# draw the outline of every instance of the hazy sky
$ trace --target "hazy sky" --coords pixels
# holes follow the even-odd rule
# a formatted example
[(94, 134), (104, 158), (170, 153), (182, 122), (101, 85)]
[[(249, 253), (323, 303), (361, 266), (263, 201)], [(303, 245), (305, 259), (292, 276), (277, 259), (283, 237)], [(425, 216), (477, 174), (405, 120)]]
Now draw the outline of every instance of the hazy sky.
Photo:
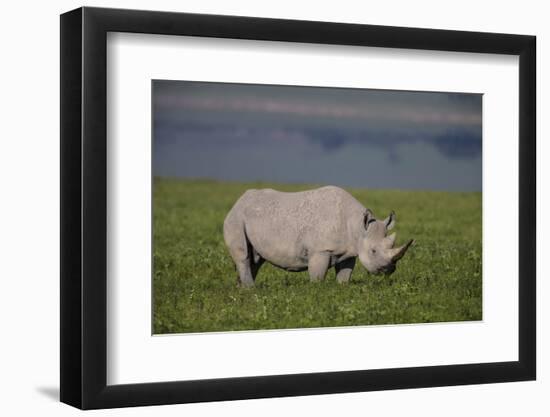
[(174, 81), (153, 81), (153, 170), (155, 176), (194, 178), (208, 178), (233, 181), (259, 181), (328, 184), (368, 188), (428, 189), (458, 191), (480, 191), (482, 184), (482, 96), (477, 94), (437, 93), (379, 90), (303, 87)]

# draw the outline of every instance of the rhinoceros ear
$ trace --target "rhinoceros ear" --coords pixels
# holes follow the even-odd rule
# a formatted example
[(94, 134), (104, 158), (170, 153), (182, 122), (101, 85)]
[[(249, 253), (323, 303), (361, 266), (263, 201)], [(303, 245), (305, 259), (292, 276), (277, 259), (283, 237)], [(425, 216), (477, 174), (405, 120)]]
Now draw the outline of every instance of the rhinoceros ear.
[(366, 209), (366, 211), (364, 215), (364, 228), (367, 229), (370, 222), (376, 221), (374, 215), (370, 209)]
[(393, 210), (392, 210), (389, 216), (384, 220), (384, 224), (385, 224), (387, 230), (391, 230), (395, 225), (396, 218), (395, 213)]

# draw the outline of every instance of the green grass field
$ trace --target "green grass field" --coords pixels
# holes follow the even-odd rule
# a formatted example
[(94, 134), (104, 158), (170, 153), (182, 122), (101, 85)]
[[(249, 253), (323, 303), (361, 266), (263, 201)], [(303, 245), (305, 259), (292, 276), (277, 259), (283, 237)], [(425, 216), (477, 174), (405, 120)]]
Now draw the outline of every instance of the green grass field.
[(283, 271), (266, 263), (260, 271), (254, 288), (246, 289), (236, 286), (236, 273), (223, 241), (222, 226), (226, 214), (240, 195), (248, 188), (273, 188), (284, 191), (296, 191), (315, 187), (311, 185), (292, 185), (257, 183), (225, 183), (203, 180), (173, 180), (155, 178), (153, 194), (153, 246), (154, 258), (153, 295), (153, 330), (154, 334), (262, 329), (318, 327), (478, 320), (482, 320), (482, 202), (481, 193), (455, 193), (411, 191), (347, 189), (362, 203), (373, 210), (377, 218), (385, 218), (392, 209), (397, 212), (397, 245), (412, 237), (416, 242), (398, 264), (396, 273), (388, 277), (371, 275), (357, 262), (350, 284), (341, 285), (336, 282), (333, 268), (322, 283), (311, 283), (306, 272), (296, 273)]

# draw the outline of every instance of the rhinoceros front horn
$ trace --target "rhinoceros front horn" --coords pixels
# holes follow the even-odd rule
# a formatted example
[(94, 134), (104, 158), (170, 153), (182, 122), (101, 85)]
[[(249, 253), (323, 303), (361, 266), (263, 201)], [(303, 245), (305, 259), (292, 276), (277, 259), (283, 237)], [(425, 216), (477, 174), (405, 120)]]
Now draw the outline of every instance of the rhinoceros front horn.
[(415, 240), (411, 239), (404, 245), (398, 248), (393, 249), (390, 251), (391, 255), (391, 261), (396, 262), (402, 258), (405, 254), (409, 247), (414, 241)]

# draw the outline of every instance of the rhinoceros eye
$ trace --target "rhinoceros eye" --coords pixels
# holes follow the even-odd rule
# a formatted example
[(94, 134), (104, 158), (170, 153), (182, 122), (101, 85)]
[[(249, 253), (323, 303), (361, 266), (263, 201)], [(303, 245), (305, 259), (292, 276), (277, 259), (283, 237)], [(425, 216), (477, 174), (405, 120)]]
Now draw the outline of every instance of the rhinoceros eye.
[(371, 249), (371, 253), (374, 254), (376, 253), (376, 250), (375, 249)]

